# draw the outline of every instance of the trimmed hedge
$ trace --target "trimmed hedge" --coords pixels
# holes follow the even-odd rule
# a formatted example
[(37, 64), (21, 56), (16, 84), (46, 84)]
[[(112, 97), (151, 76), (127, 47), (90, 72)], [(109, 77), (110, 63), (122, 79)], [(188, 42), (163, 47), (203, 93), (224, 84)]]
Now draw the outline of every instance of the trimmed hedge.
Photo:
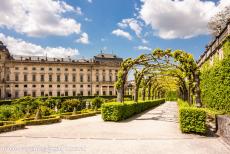
[(188, 133), (192, 132), (197, 133), (202, 133), (202, 134), (206, 133), (206, 112), (203, 110), (198, 108), (186, 107), (184, 108), (180, 108), (179, 112), (180, 128), (183, 133)]
[[(45, 101), (45, 100), (49, 98), (52, 99), (56, 100), (57, 99), (61, 99), (59, 100), (64, 101), (68, 99), (78, 99), (82, 100), (91, 99), (98, 97), (105, 99), (110, 99), (108, 100), (115, 99), (118, 97), (115, 95), (101, 95), (97, 96), (60, 96), (46, 97), (48, 96), (43, 97), (41, 96), (36, 98), (39, 98)], [(18, 100), (16, 99), (12, 100), (0, 100), (0, 105), (11, 105), (13, 101)], [(132, 95), (125, 95), (124, 98), (127, 99), (132, 99)]]
[(118, 103), (119, 102), (106, 103), (102, 105), (101, 114), (102, 112), (102, 119), (105, 121), (118, 121), (126, 119), (130, 117), (135, 114), (139, 113), (152, 107), (159, 106), (157, 105), (161, 104), (165, 102), (165, 99), (161, 99), (157, 100), (149, 101), (144, 101), (136, 103), (132, 102)]
[(14, 131), (20, 129), (24, 129), (25, 127), (25, 123), (21, 122), (19, 123), (11, 122), (5, 121), (7, 122), (1, 122), (2, 125), (0, 125), (0, 133), (5, 132)]
[(10, 105), (12, 101), (13, 100), (0, 100), (0, 105)]
[(34, 120), (34, 118), (30, 118), (24, 119), (21, 121), (25, 122), (26, 125), (40, 125), (49, 124), (61, 122), (61, 118), (58, 116), (55, 117), (47, 118), (44, 119)]
[(207, 129), (206, 126), (206, 119), (207, 115), (205, 110), (201, 108), (197, 108), (189, 105), (188, 103), (181, 100), (178, 101), (179, 111), (179, 118), (180, 128), (183, 133), (198, 133), (205, 134)]
[(73, 115), (66, 115), (60, 116), (64, 119), (71, 120), (82, 118), (91, 116), (95, 116), (98, 112), (92, 112), (90, 113), (85, 113)]

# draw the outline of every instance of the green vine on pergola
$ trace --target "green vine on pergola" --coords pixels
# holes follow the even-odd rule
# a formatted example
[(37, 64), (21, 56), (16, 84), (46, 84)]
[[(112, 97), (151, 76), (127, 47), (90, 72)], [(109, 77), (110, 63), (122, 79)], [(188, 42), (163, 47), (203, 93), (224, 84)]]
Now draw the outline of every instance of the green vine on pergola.
[[(124, 97), (125, 85), (129, 71), (133, 69), (138, 66), (142, 66), (142, 70), (140, 72), (136, 72), (135, 78), (139, 80), (136, 81), (138, 81), (137, 86), (141, 83), (141, 79), (145, 79), (147, 73), (148, 75), (152, 73), (145, 70), (151, 70), (151, 68), (157, 69), (159, 76), (163, 73), (167, 72), (167, 69), (171, 71), (171, 73), (166, 74), (168, 75), (179, 79), (180, 82), (178, 82), (178, 89), (180, 89), (179, 87), (181, 87), (180, 83), (186, 82), (186, 86), (182, 85), (182, 87), (187, 89), (188, 93), (188, 97), (184, 97), (188, 102), (192, 103), (193, 101), (193, 96), (195, 93), (197, 106), (201, 106), (200, 96), (199, 79), (199, 71), (196, 63), (192, 55), (184, 51), (180, 50), (176, 50), (172, 52), (170, 49), (164, 50), (159, 49), (155, 49), (149, 54), (144, 54), (134, 59), (129, 58), (123, 61), (123, 62), (119, 71), (118, 72), (118, 79), (115, 85), (118, 93), (117, 97), (117, 101), (119, 102), (123, 102), (124, 101)], [(185, 92), (185, 89), (180, 92)], [(135, 97), (135, 101), (137, 102), (138, 101)], [(172, 73), (174, 71), (177, 73)], [(138, 93), (134, 94), (137, 95)]]

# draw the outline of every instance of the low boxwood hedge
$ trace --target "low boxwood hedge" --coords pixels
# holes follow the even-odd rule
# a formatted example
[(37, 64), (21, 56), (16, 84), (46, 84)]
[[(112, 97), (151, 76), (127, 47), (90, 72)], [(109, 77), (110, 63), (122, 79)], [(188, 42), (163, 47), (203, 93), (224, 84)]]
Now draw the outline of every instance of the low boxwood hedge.
[(73, 115), (64, 115), (60, 116), (64, 119), (71, 120), (82, 118), (91, 116), (95, 116), (98, 112), (92, 112), (90, 113), (84, 113)]
[(22, 121), (27, 125), (40, 125), (49, 124), (61, 122), (61, 120), (60, 116), (51, 116), (49, 117), (44, 117), (41, 119), (36, 120), (33, 118), (29, 118), (23, 119), (20, 121)]
[(203, 134), (206, 133), (207, 128), (206, 127), (206, 112), (202, 109), (190, 107), (183, 107), (179, 109), (179, 114), (180, 128), (182, 132), (187, 133), (193, 132), (195, 133), (199, 133)]
[(188, 103), (181, 100), (178, 100), (179, 112), (179, 118), (180, 128), (183, 133), (198, 133), (205, 134), (207, 130), (206, 123), (207, 114), (205, 110), (202, 108), (197, 108), (193, 106), (189, 106), (189, 104)]
[(0, 133), (5, 132), (14, 131), (20, 129), (24, 129), (25, 127), (25, 123), (23, 122), (16, 122), (18, 123), (11, 121), (3, 121), (5, 122), (0, 122), (1, 123), (0, 128)]
[(130, 101), (130, 102), (121, 103), (117, 102), (106, 103), (102, 105), (101, 114), (102, 112), (102, 119), (105, 121), (118, 121), (126, 119), (132, 116), (133, 115), (141, 112), (152, 107), (154, 107), (165, 102), (165, 99), (161, 99), (157, 100), (147, 101), (142, 101), (137, 103), (133, 102)]

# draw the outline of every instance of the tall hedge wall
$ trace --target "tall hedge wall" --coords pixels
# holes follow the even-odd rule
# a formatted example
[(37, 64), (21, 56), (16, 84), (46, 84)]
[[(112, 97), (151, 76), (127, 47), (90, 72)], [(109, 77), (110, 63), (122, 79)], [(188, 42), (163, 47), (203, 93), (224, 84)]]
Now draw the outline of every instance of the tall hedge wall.
[(161, 104), (165, 102), (165, 99), (160, 99), (156, 100), (153, 100), (143, 101), (136, 103), (132, 101), (123, 103), (116, 102), (106, 103), (102, 105), (102, 119), (105, 121), (118, 121), (126, 119), (132, 116), (148, 109), (152, 107), (154, 107)]
[(230, 53), (230, 39), (228, 38), (226, 42), (223, 44), (224, 54), (224, 59), (220, 61), (216, 60), (213, 66), (208, 66), (208, 64), (205, 64), (205, 66), (202, 66), (201, 73), (201, 85), (202, 97), (202, 101), (205, 107), (221, 110), (228, 112), (230, 112)]

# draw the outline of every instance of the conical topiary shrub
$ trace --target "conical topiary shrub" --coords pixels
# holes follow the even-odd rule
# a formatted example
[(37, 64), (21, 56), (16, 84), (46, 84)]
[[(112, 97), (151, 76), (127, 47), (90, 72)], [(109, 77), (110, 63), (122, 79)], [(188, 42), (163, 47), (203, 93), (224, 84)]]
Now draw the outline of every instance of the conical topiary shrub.
[(42, 115), (40, 107), (39, 107), (36, 113), (35, 120), (42, 119)]
[(72, 115), (76, 115), (77, 114), (77, 110), (76, 107), (74, 107)]

